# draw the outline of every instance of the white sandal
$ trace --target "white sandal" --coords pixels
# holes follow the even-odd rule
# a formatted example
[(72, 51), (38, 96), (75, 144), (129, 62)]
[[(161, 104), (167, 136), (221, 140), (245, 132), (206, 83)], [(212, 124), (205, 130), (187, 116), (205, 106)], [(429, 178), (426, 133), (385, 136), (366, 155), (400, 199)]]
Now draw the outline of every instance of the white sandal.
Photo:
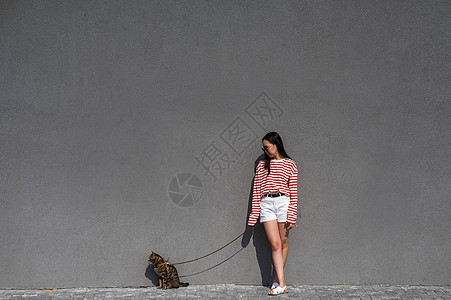
[(272, 290), (279, 286), (279, 283), (275, 282), (274, 281), (271, 287), (271, 291)]
[(277, 286), (277, 287), (270, 291), (271, 292), (267, 295), (275, 296), (274, 295), (284, 294), (288, 293), (286, 285), (285, 287), (283, 287)]

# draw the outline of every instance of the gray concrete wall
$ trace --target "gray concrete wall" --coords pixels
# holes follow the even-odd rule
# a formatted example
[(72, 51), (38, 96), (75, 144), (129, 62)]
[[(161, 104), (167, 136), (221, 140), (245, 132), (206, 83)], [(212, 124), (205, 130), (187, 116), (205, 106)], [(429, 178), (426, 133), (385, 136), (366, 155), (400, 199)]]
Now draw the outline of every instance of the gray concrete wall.
[[(451, 7), (448, 1), (0, 1), (0, 189), (0, 287), (26, 287), (140, 286), (155, 283), (155, 275), (146, 263), (151, 249), (176, 262), (191, 259), (211, 252), (245, 231), (255, 163), (262, 153), (260, 139), (268, 131), (279, 131), (289, 153), (299, 167), (299, 229), (292, 230), (286, 274), (287, 283), (355, 283), (450, 284), (451, 215), (450, 192), (450, 31)], [(253, 232), (218, 253), (197, 262), (178, 266), (182, 281), (193, 283), (268, 283), (271, 279), (270, 250), (261, 225), (257, 225)]]

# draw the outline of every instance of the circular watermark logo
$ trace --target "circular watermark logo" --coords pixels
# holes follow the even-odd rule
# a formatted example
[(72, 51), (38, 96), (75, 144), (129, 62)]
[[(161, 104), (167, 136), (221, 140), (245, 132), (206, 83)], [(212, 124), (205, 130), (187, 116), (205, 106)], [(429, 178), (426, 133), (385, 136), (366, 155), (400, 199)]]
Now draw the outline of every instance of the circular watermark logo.
[(168, 190), (169, 196), (172, 202), (178, 206), (183, 207), (188, 207), (192, 206), (197, 203), (200, 199), (203, 192), (203, 188), (201, 182), (197, 176), (191, 173), (182, 173), (175, 176), (171, 181)]

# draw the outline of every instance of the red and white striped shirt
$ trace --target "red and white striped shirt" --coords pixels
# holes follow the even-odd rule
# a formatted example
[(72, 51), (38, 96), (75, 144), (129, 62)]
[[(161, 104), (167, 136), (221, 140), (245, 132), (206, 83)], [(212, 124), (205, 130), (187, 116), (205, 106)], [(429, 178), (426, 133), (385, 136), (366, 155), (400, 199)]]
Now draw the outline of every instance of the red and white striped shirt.
[(298, 170), (295, 162), (292, 159), (284, 158), (280, 160), (276, 160), (272, 159), (270, 162), (270, 173), (267, 177), (268, 171), (264, 166), (264, 160), (262, 160), (258, 163), (254, 180), (253, 188), (252, 209), (249, 218), (248, 225), (253, 226), (255, 225), (260, 214), (260, 203), (263, 196), (268, 193), (275, 193), (280, 192), (290, 197), (287, 216), (287, 221), (294, 224), (296, 224), (298, 195), (297, 186)]

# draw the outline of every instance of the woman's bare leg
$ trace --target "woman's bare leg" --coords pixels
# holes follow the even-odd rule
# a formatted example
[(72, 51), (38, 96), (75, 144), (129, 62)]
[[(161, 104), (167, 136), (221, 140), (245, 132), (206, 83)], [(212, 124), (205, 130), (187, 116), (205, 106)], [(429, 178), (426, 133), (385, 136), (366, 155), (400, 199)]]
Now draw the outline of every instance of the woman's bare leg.
[(284, 263), (282, 247), (282, 243), (280, 235), (279, 226), (277, 220), (268, 221), (263, 223), (269, 241), (271, 246), (272, 252), (273, 263), (275, 268), (279, 284), (283, 287), (285, 286), (284, 274), (283, 270), (284, 266)]
[[(281, 240), (281, 244), (283, 261), (283, 266), (285, 267), (287, 259), (288, 253), (288, 242), (289, 230), (287, 230), (285, 223), (278, 223), (279, 231), (279, 235)], [(279, 283), (280, 283), (278, 279), (278, 278), (277, 273), (273, 281)]]

